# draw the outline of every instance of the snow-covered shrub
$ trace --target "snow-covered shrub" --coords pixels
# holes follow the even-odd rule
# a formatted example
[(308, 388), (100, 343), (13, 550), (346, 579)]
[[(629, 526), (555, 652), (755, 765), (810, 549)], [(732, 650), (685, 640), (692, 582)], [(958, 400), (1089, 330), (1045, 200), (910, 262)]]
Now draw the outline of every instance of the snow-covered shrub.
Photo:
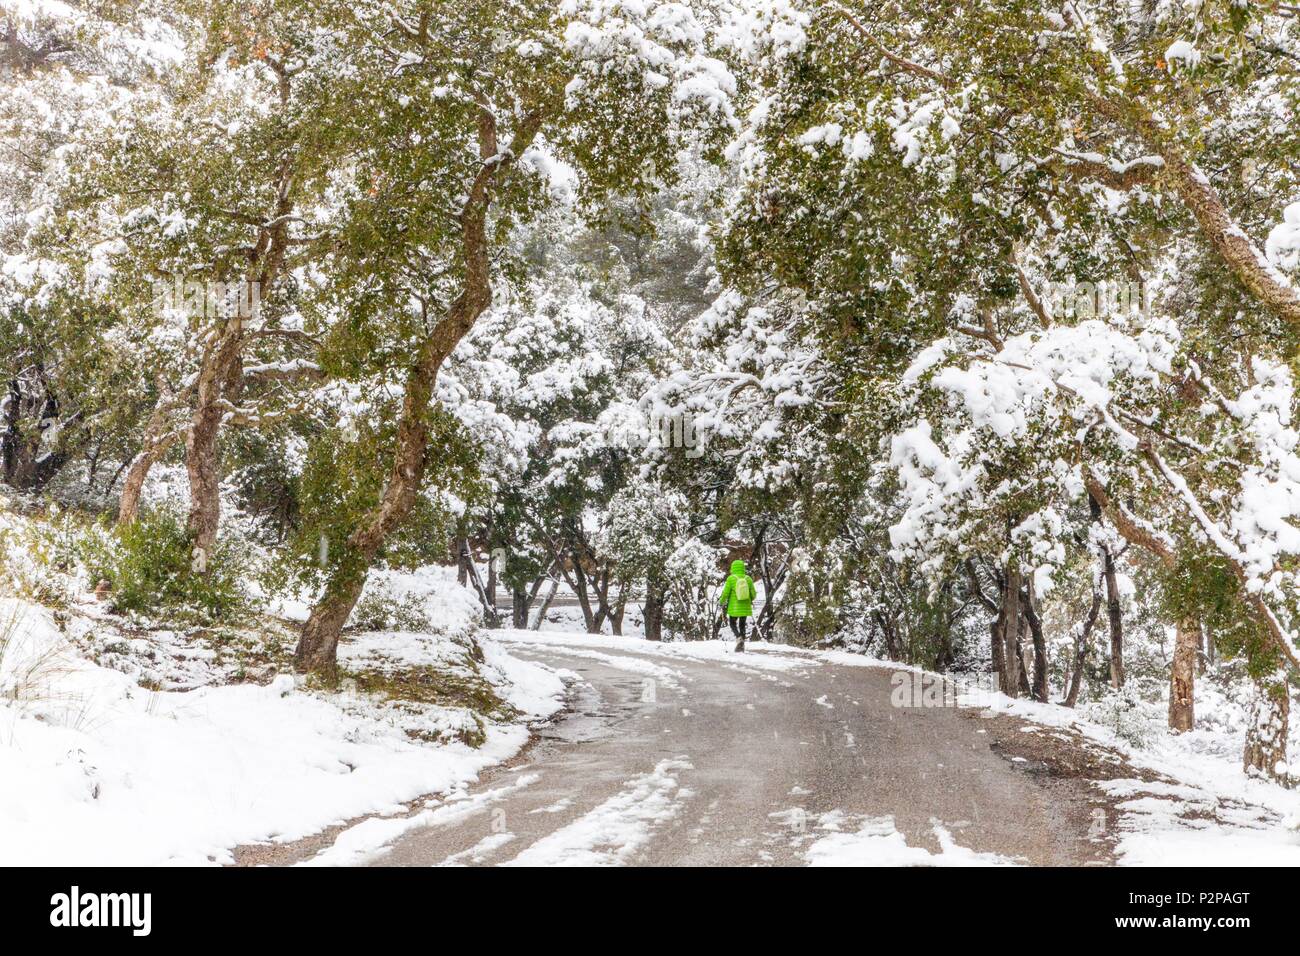
[(671, 638), (691, 640), (707, 639), (712, 636), (714, 623), (718, 614), (717, 599), (720, 588), (719, 555), (715, 549), (696, 539), (690, 539), (675, 550), (666, 563), (665, 574), (667, 581), (664, 626)]
[(786, 595), (786, 603), (777, 611), (774, 625), (776, 638), (781, 643), (804, 647), (821, 646), (846, 646), (865, 652), (874, 640), (864, 621), (850, 621), (846, 627), (830, 595), (815, 596), (799, 581), (794, 581)]
[(84, 538), (83, 556), (91, 581), (107, 581), (114, 611), (148, 613), (162, 608), (205, 623), (229, 619), (250, 608), (250, 598), (241, 585), (241, 576), (247, 574), (250, 555), (243, 545), (228, 535), (219, 539), (211, 554), (195, 554), (182, 514), (169, 506), (143, 511), (137, 520), (109, 535), (91, 534)]
[(0, 539), (7, 585), (16, 593), (50, 606), (61, 606), (95, 582), (88, 582), (84, 561), (87, 544), (108, 534), (101, 526), (89, 522), (83, 515), (52, 505), (44, 515), (31, 517), (7, 515)]
[(1164, 732), (1165, 717), (1161, 706), (1151, 701), (1153, 693), (1143, 693), (1142, 681), (1130, 680), (1121, 690), (1109, 692), (1098, 701), (1080, 708), (1087, 718), (1110, 730), (1120, 739), (1137, 748), (1144, 748)]
[(406, 631), (446, 636), (472, 643), (482, 626), (482, 608), (472, 590), (458, 584), (453, 567), (429, 565), (410, 571), (387, 568), (375, 569), (368, 577), (363, 595), (348, 622), (348, 629), (355, 632), (376, 631)]
[(418, 596), (410, 593), (402, 594), (396, 593), (388, 582), (382, 580), (377, 586), (368, 587), (349, 618), (348, 627), (362, 631), (427, 631), (433, 626), (422, 599)]

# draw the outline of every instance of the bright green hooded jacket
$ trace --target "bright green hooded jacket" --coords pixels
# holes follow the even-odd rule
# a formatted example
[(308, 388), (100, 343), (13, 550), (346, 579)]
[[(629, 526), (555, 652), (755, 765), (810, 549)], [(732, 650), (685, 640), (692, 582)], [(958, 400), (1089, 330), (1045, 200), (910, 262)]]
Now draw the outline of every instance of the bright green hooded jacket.
[[(755, 592), (754, 580), (747, 573), (745, 563), (741, 560), (734, 560), (731, 566), (731, 572), (724, 585), (720, 599), (726, 607), (726, 612), (729, 617), (747, 617), (752, 615), (752, 603)], [(746, 600), (740, 600), (736, 595), (736, 585), (742, 579), (747, 582), (750, 597)]]

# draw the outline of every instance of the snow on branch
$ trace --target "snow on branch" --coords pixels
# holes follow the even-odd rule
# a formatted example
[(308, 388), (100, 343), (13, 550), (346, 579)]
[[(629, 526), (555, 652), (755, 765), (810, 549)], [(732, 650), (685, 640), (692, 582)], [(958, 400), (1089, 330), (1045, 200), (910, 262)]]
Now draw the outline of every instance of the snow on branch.
[[(1005, 507), (1018, 518), (1010, 539), (1041, 575), (1050, 573), (1060, 510), (1090, 492), (1120, 533), (1170, 567), (1176, 559), (1176, 541), (1116, 502), (1095, 469), (1113, 470), (1114, 457), (1148, 468), (1150, 494), (1191, 517), (1193, 535), (1222, 556), (1242, 585), (1247, 602), (1287, 656), (1297, 662), (1296, 642), (1273, 605), (1293, 605), (1300, 577), (1300, 435), (1290, 421), (1295, 392), (1288, 366), (1256, 356), (1252, 361), (1251, 384), (1234, 399), (1222, 396), (1197, 368), (1183, 375), (1180, 337), (1173, 323), (1152, 319), (1134, 330), (1120, 329), (1098, 320), (1026, 333), (1009, 339), (996, 354), (958, 355), (946, 349), (923, 357), (905, 378), (916, 391), (920, 421), (894, 436), (890, 464), (900, 481), (905, 508), (890, 537), (899, 558), (911, 555), (934, 569), (947, 559), (938, 550), (960, 556), (988, 516)], [(1215, 398), (1200, 410), (1199, 424), (1212, 426), (1215, 438), (1208, 443), (1183, 435), (1157, 412), (1163, 398), (1191, 383)], [(1174, 463), (1178, 453), (1230, 466), (1191, 478)], [(1008, 478), (1004, 450), (1021, 473)], [(1098, 446), (1092, 424), (1111, 439)], [(1016, 502), (1039, 502), (1027, 516)], [(939, 406), (921, 400), (927, 393), (941, 398)], [(1207, 422), (1205, 409), (1222, 413)], [(1020, 453), (1032, 447), (1030, 465)]]

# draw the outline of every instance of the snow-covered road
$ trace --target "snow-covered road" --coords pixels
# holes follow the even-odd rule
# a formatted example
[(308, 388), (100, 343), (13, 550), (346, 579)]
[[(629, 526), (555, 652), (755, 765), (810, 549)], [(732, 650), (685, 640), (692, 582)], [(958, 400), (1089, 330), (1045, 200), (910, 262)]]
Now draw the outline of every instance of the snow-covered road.
[(740, 656), (722, 642), (658, 645), (625, 639), (558, 633), (503, 632), (512, 653), (572, 672), (572, 712), (541, 731), (540, 740), (513, 764), (485, 775), (478, 785), (406, 817), (372, 818), (343, 831), (334, 843), (304, 863), (388, 865), (581, 864), (720, 865), (836, 863), (984, 864), (1006, 862), (1077, 864), (1107, 859), (1110, 845), (1089, 829), (1102, 796), (1085, 781), (1035, 773), (1032, 763), (998, 753), (991, 722), (964, 708), (891, 706), (891, 670), (858, 665), (847, 655), (820, 655), (757, 644)]

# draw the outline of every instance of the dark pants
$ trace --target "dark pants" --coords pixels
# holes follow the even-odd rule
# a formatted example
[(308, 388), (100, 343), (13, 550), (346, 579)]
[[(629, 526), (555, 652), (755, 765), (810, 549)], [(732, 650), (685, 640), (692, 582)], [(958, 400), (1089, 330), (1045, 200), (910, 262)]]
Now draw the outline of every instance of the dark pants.
[(748, 617), (734, 617), (728, 616), (728, 624), (732, 632), (738, 639), (743, 641), (746, 637), (746, 633)]

